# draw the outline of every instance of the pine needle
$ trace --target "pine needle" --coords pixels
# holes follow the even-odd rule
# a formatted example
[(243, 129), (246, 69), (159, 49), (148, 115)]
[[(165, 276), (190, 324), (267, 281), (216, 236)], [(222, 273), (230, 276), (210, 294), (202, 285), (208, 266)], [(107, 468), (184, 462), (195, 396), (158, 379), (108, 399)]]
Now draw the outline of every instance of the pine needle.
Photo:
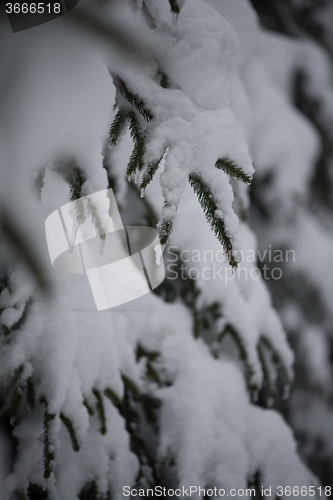
[(80, 449), (80, 448), (76, 434), (74, 428), (72, 421), (66, 416), (62, 413), (60, 413), (60, 418), (63, 423), (65, 426), (69, 434), (73, 450), (77, 453)]
[(214, 216), (218, 207), (216, 203), (209, 187), (202, 179), (199, 175), (192, 173), (189, 177), (189, 181), (197, 196), (207, 219), (216, 236), (223, 246), (228, 256), (229, 264), (233, 267), (238, 267), (238, 262), (233, 254), (233, 246), (231, 240), (226, 231), (225, 224), (223, 220)]
[(126, 125), (127, 119), (127, 112), (123, 108), (119, 108), (114, 118), (109, 131), (109, 137), (108, 142), (110, 146), (115, 146), (118, 144), (121, 134), (123, 130)]
[(236, 163), (229, 159), (225, 157), (224, 158), (218, 159), (215, 164), (216, 168), (223, 170), (230, 176), (245, 183), (246, 184), (250, 184), (252, 180), (251, 176), (250, 176), (246, 174), (238, 167)]

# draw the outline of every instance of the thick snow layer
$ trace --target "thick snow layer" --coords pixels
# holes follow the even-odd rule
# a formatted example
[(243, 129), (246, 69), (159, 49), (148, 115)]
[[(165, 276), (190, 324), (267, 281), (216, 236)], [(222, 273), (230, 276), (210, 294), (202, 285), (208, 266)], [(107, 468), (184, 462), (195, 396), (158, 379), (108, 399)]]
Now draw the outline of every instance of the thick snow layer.
[[(229, 105), (229, 85), (226, 75), (225, 58), (235, 53), (239, 46), (239, 40), (231, 26), (210, 7), (202, 1), (193, 0), (184, 4), (176, 23), (172, 23), (172, 16), (165, 11), (166, 1), (154, 2), (155, 19), (163, 19), (153, 41), (156, 45), (156, 54), (160, 62), (161, 69), (167, 74), (170, 81), (170, 88), (164, 90), (152, 77), (151, 68), (125, 61), (116, 57), (110, 57), (110, 69), (124, 80), (130, 91), (134, 91), (146, 104), (153, 116), (153, 120), (147, 127), (147, 142), (145, 154), (145, 160), (148, 164), (159, 159), (166, 150), (164, 170), (160, 177), (162, 190), (167, 205), (162, 209), (162, 220), (173, 220), (190, 173), (197, 173), (211, 187), (212, 193), (218, 204), (216, 216), (224, 221), (227, 233), (233, 240), (236, 248), (240, 247), (236, 233), (237, 219), (232, 209), (233, 194), (226, 174), (214, 168), (217, 158), (229, 157), (249, 176), (254, 172), (248, 150)], [(155, 72), (160, 68), (156, 65)]]
[[(302, 450), (305, 455), (314, 453), (316, 442), (326, 443), (327, 436), (331, 435), (329, 402), (332, 384), (332, 378), (327, 348), (331, 341), (332, 321), (332, 280), (330, 271), (332, 250), (331, 223), (330, 218), (318, 210), (313, 200), (311, 182), (315, 173), (316, 163), (323, 151), (319, 132), (331, 138), (333, 118), (333, 99), (331, 62), (325, 52), (316, 44), (308, 39), (296, 39), (258, 29), (258, 22), (245, 1), (209, 0), (210, 4), (224, 15), (238, 33), (242, 43), (238, 54), (227, 61), (229, 80), (231, 84), (231, 106), (249, 146), (256, 170), (254, 182), (258, 198), (254, 202), (267, 210), (268, 215), (266, 220), (255, 215), (251, 221), (258, 238), (259, 247), (262, 252), (269, 247), (293, 249), (296, 258), (286, 265), (285, 276), (276, 294), (283, 300), (283, 321), (296, 340), (300, 369), (312, 372), (299, 383), (293, 394), (291, 415), (292, 423), (304, 440)], [(313, 118), (319, 131), (302, 112), (295, 108), (295, 77), (302, 74), (306, 104), (316, 105)], [(295, 278), (301, 279), (298, 291), (291, 293)], [(331, 452), (325, 443), (323, 456), (326, 461)], [(308, 302), (304, 305), (301, 298), (308, 295)], [(317, 302), (321, 306), (316, 313)], [(328, 169), (328, 179), (332, 175)], [(314, 393), (319, 390), (321, 395)]]

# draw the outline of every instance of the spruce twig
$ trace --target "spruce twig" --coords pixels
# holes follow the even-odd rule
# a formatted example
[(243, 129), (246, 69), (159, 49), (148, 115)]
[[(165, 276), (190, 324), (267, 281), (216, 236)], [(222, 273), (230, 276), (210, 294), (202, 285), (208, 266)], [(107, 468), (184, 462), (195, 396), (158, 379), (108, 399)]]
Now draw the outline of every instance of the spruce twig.
[(126, 125), (127, 119), (127, 112), (124, 108), (119, 108), (114, 118), (109, 131), (109, 137), (108, 142), (110, 146), (115, 146), (118, 144), (121, 134), (123, 130)]
[(17, 384), (14, 388), (12, 394), (11, 400), (9, 406), (8, 412), (8, 416), (10, 420), (12, 423), (15, 421), (18, 411), (20, 405), (22, 400), (23, 393), (23, 389), (21, 385)]
[(233, 267), (238, 267), (238, 262), (233, 253), (233, 246), (231, 240), (226, 231), (225, 224), (223, 220), (215, 216), (218, 207), (211, 192), (210, 187), (202, 179), (198, 174), (191, 173), (189, 177), (189, 181), (195, 192), (198, 198), (202, 208), (205, 214), (206, 218), (218, 239), (224, 247), (225, 251), (228, 255), (229, 264)]
[(220, 169), (224, 171), (230, 176), (245, 183), (246, 184), (250, 184), (252, 180), (251, 176), (248, 175), (244, 173), (240, 167), (238, 167), (236, 163), (226, 157), (217, 160), (215, 164), (216, 168)]
[(180, 12), (180, 8), (178, 4), (177, 0), (169, 0), (169, 2), (171, 10), (173, 13), (178, 15)]
[(283, 378), (284, 383), (288, 386), (292, 383), (288, 370), (286, 366), (283, 361), (282, 357), (280, 355), (275, 349), (272, 343), (267, 337), (263, 336), (260, 337), (260, 342), (267, 347), (270, 352), (271, 352), (273, 361), (280, 370), (281, 373)]
[(151, 111), (147, 108), (143, 100), (137, 95), (130, 91), (124, 81), (117, 75), (111, 73), (114, 83), (115, 87), (119, 90), (120, 93), (129, 103), (133, 105), (144, 118), (148, 122), (153, 119), (153, 115)]
[(258, 347), (258, 353), (259, 357), (262, 367), (264, 378), (264, 380), (266, 387), (268, 395), (271, 398), (275, 398), (275, 389), (273, 381), (270, 374), (269, 369), (268, 363), (266, 359), (266, 355), (264, 351), (264, 344), (260, 340)]
[(96, 409), (98, 418), (100, 422), (100, 431), (103, 436), (107, 433), (107, 429), (105, 412), (103, 400), (102, 396), (99, 390), (95, 389), (93, 389), (93, 393), (96, 399)]
[(163, 247), (168, 241), (173, 229), (173, 223), (172, 219), (165, 219), (159, 224), (158, 229), (158, 234), (160, 241), (160, 243)]
[(143, 1), (142, 6), (141, 12), (150, 29), (156, 29), (157, 27), (157, 26), (156, 22), (147, 6), (145, 1)]
[(27, 404), (31, 411), (32, 410), (33, 410), (35, 406), (35, 389), (32, 377), (30, 377), (27, 381)]
[(160, 69), (158, 70), (159, 82), (160, 86), (166, 89), (170, 87), (169, 82), (167, 75)]
[(15, 370), (6, 387), (4, 388), (2, 396), (4, 400), (10, 392), (17, 384), (24, 370), (24, 364), (20, 364)]
[(126, 175), (128, 179), (138, 170), (142, 170), (144, 166), (143, 158), (145, 151), (145, 135), (141, 134), (138, 140), (134, 143), (134, 147), (132, 152), (127, 166)]
[(134, 143), (138, 143), (142, 138), (143, 133), (142, 133), (138, 118), (137, 117), (136, 113), (133, 111), (129, 111), (128, 113), (127, 111), (127, 116), (129, 127), (131, 137)]
[(111, 401), (114, 406), (119, 407), (121, 404), (121, 400), (117, 394), (111, 389), (110, 388), (106, 388), (104, 391), (104, 395)]
[(89, 416), (93, 416), (95, 414), (94, 410), (90, 404), (88, 403), (87, 399), (86, 400), (84, 397), (83, 404), (86, 408)]
[(60, 418), (63, 423), (65, 426), (69, 434), (73, 450), (77, 453), (80, 449), (79, 443), (76, 435), (72, 421), (65, 415), (61, 412), (60, 414)]
[(219, 336), (218, 341), (221, 342), (226, 335), (230, 335), (234, 341), (237, 346), (239, 350), (240, 357), (244, 364), (245, 368), (245, 376), (246, 380), (249, 390), (253, 391), (257, 389), (256, 387), (252, 387), (251, 383), (251, 379), (253, 372), (252, 368), (248, 360), (248, 357), (245, 345), (240, 335), (236, 329), (229, 322), (225, 327), (223, 331)]
[(69, 163), (66, 172), (66, 180), (70, 187), (71, 201), (75, 201), (82, 197), (81, 191), (82, 193), (82, 186), (85, 181), (85, 177), (84, 177), (83, 173), (78, 166), (75, 160)]
[[(48, 413), (47, 408), (46, 408), (44, 413), (43, 424), (44, 431), (43, 446), (44, 467), (44, 471), (43, 473), (44, 479), (48, 479), (52, 473), (54, 462), (55, 457), (53, 447), (51, 446), (50, 435), (50, 422), (54, 419), (56, 415)], [(44, 404), (46, 404), (46, 400), (44, 398)]]
[(165, 153), (156, 161), (150, 163), (146, 168), (144, 172), (140, 186), (141, 189), (144, 189), (149, 185), (158, 169), (163, 158)]

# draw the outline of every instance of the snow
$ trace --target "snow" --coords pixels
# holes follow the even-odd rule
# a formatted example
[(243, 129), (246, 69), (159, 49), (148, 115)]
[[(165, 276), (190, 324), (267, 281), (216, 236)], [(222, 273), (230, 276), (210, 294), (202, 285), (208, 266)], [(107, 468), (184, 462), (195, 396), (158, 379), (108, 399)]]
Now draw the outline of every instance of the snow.
[(215, 163), (218, 158), (227, 157), (235, 161), (244, 172), (251, 176), (253, 169), (246, 145), (239, 130), (234, 116), (229, 107), (229, 86), (226, 75), (225, 58), (235, 53), (239, 45), (238, 37), (230, 25), (222, 18), (216, 15), (213, 9), (201, 1), (192, 0), (184, 5), (178, 18), (177, 23), (173, 25), (171, 16), (166, 15), (164, 2), (154, 3), (157, 20), (163, 11), (165, 18), (155, 36), (156, 52), (163, 68), (171, 79), (171, 87), (167, 89), (161, 88), (151, 77), (151, 67), (137, 67), (131, 60), (128, 64), (116, 57), (110, 59), (110, 68), (127, 83), (130, 90), (135, 88), (137, 93), (151, 111), (154, 119), (147, 126), (148, 137), (145, 154), (145, 160), (148, 164), (159, 159), (166, 149), (164, 170), (160, 177), (165, 206), (162, 210), (161, 220), (175, 220), (178, 206), (190, 173), (198, 173), (210, 186), (216, 199), (228, 234), (234, 242), (237, 250), (237, 219), (232, 210), (232, 192), (226, 175), (215, 169)]

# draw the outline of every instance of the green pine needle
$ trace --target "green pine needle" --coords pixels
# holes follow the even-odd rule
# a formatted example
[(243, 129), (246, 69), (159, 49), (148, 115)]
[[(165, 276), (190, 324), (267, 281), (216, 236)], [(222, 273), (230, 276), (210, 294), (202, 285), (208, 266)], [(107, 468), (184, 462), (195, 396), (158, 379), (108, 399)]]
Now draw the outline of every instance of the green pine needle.
[(258, 346), (257, 347), (258, 351), (258, 355), (260, 360), (263, 372), (264, 378), (264, 384), (266, 389), (269, 396), (275, 398), (275, 387), (274, 382), (271, 377), (263, 345), (261, 341), (260, 341)]
[(169, 239), (173, 229), (173, 221), (170, 219), (165, 219), (159, 224), (158, 229), (158, 235), (160, 240), (160, 244), (163, 246), (167, 243)]
[(10, 334), (12, 330), (5, 325), (1, 325), (1, 334), (3, 334), (5, 336), (11, 335)]
[(108, 143), (112, 146), (116, 146), (119, 141), (121, 134), (123, 130), (126, 125), (127, 117), (127, 113), (124, 108), (120, 108), (116, 114), (110, 128), (109, 132), (109, 136)]
[(151, 29), (156, 29), (157, 25), (155, 20), (151, 14), (145, 2), (143, 2), (141, 12), (144, 18), (148, 25)]
[(111, 389), (110, 388), (106, 388), (104, 392), (105, 396), (111, 401), (113, 405), (117, 407), (120, 406), (121, 402), (121, 400), (117, 394)]
[(159, 83), (161, 87), (166, 89), (170, 87), (169, 82), (167, 75), (160, 69), (158, 70), (159, 82)]
[(17, 413), (22, 400), (23, 393), (23, 389), (20, 385), (16, 385), (13, 390), (13, 391), (8, 411), (8, 416), (10, 420), (16, 419)]
[(141, 171), (144, 167), (143, 159), (145, 151), (145, 135), (141, 134), (140, 138), (134, 143), (134, 147), (129, 160), (127, 167), (126, 174), (127, 178), (130, 178), (137, 170)]
[(49, 478), (51, 474), (53, 469), (55, 456), (51, 445), (49, 433), (49, 423), (54, 419), (56, 415), (48, 413), (47, 408), (44, 413), (43, 425), (44, 429), (43, 448), (44, 466), (44, 470), (43, 475), (45, 479)]
[(80, 448), (76, 434), (74, 428), (72, 421), (66, 416), (62, 413), (60, 413), (60, 418), (63, 423), (65, 426), (69, 434), (73, 450), (77, 453), (80, 449)]
[(190, 183), (198, 198), (207, 220), (211, 226), (216, 236), (223, 246), (228, 256), (228, 260), (231, 267), (237, 267), (238, 263), (233, 253), (233, 248), (231, 240), (226, 231), (224, 221), (216, 217), (215, 213), (218, 208), (210, 189), (210, 188), (202, 179), (199, 175), (192, 173), (189, 177)]
[(24, 369), (24, 365), (22, 363), (20, 366), (16, 368), (14, 372), (12, 377), (9, 379), (8, 383), (5, 387), (2, 394), (3, 399), (7, 397), (10, 392), (15, 386), (18, 382), (22, 374)]
[(68, 166), (66, 173), (66, 180), (70, 186), (71, 200), (74, 201), (81, 198), (82, 185), (85, 181), (85, 178), (82, 172), (74, 160)]
[(35, 389), (33, 381), (31, 377), (27, 380), (27, 403), (30, 410), (33, 410), (35, 406)]
[(169, 0), (169, 2), (171, 10), (173, 13), (178, 15), (180, 12), (180, 8), (178, 4), (177, 0)]
[(96, 404), (96, 409), (98, 418), (100, 422), (100, 431), (103, 436), (107, 433), (107, 429), (105, 411), (102, 396), (99, 390), (95, 389), (93, 389), (93, 393), (97, 401)]
[(127, 375), (122, 374), (122, 379), (126, 390), (130, 392), (134, 398), (135, 399), (139, 399), (140, 397), (140, 392), (138, 388), (134, 382), (126, 376)]
[(90, 405), (86, 399), (84, 399), (83, 402), (83, 404), (86, 408), (89, 416), (93, 416), (95, 414), (94, 410)]
[(164, 153), (159, 159), (155, 161), (150, 163), (146, 168), (144, 172), (140, 186), (141, 189), (144, 189), (149, 185), (157, 171), (162, 160), (164, 156)]
[(251, 176), (250, 176), (246, 174), (238, 167), (236, 163), (226, 157), (220, 159), (218, 159), (215, 164), (216, 168), (223, 170), (230, 176), (245, 183), (246, 184), (250, 184), (252, 180)]
[(139, 96), (135, 94), (130, 91), (125, 83), (118, 75), (112, 74), (113, 79), (115, 86), (126, 100), (135, 107), (138, 111), (144, 118), (147, 122), (152, 121), (153, 117), (152, 113), (146, 106), (143, 100)]
[(237, 330), (229, 323), (228, 323), (219, 337), (219, 343), (223, 340), (225, 336), (229, 334), (232, 338), (237, 346), (239, 350), (240, 357), (244, 364), (245, 368), (245, 376), (248, 388), (252, 392), (258, 389), (252, 385), (251, 380), (253, 372), (252, 368), (249, 363), (247, 352), (243, 340)]
[(138, 118), (137, 117), (136, 113), (133, 111), (128, 111), (127, 116), (129, 127), (131, 137), (134, 143), (135, 143), (139, 142), (142, 138), (143, 133), (142, 133)]
[(288, 370), (282, 359), (281, 355), (277, 352), (272, 343), (268, 338), (263, 335), (263, 336), (260, 337), (260, 342), (271, 352), (272, 358), (273, 361), (280, 371), (283, 378), (283, 382), (288, 386), (291, 385), (292, 381), (289, 374)]

